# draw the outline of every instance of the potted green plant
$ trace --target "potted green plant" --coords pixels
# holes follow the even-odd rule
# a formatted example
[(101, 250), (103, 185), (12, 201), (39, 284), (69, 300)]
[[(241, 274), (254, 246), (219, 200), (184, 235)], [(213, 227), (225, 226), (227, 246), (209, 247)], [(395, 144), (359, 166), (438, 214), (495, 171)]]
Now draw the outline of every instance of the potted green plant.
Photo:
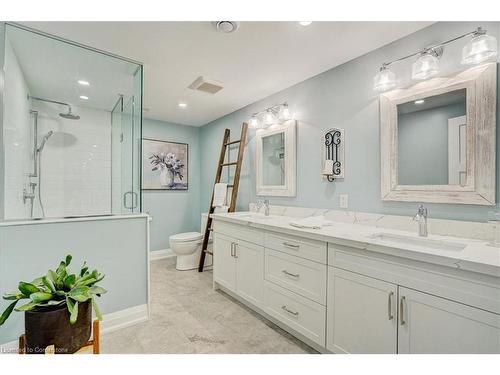
[[(92, 306), (98, 319), (102, 321), (102, 316), (95, 300), (95, 296), (99, 297), (107, 291), (96, 284), (105, 277), (96, 270), (90, 271), (85, 261), (78, 274), (68, 272), (68, 267), (72, 259), (72, 255), (67, 255), (55, 271), (49, 270), (46, 275), (35, 279), (31, 283), (20, 281), (17, 291), (3, 295), (4, 300), (13, 300), (0, 317), (0, 327), (7, 320), (13, 310), (25, 312), (26, 353), (43, 354), (46, 347), (53, 344), (56, 353), (74, 353), (84, 345), (89, 340), (91, 333)], [(16, 308), (17, 303), (23, 299), (29, 301)]]

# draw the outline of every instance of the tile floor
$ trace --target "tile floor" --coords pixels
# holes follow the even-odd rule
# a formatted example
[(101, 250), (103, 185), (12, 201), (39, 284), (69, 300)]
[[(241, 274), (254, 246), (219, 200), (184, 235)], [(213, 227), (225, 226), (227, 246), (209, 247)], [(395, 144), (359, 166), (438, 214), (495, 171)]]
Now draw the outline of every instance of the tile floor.
[(214, 354), (237, 353), (257, 353), (268, 354), (293, 353), (297, 354), (316, 353), (314, 350), (220, 291), (212, 291), (212, 272), (182, 271), (175, 271), (175, 258), (169, 258), (151, 262), (151, 319), (147, 322), (103, 335), (101, 340), (101, 349), (103, 353), (143, 353), (147, 354), (164, 353), (210, 353)]

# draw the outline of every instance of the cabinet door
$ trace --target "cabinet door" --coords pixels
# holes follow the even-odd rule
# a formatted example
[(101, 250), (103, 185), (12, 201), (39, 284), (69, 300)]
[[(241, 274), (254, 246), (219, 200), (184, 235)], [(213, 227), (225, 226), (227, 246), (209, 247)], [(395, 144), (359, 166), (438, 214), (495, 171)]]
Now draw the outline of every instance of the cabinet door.
[(214, 264), (213, 269), (213, 275), (214, 281), (227, 288), (232, 291), (236, 291), (236, 259), (233, 255), (233, 245), (234, 241), (230, 238), (216, 233), (214, 236), (213, 249), (214, 254), (213, 261)]
[(235, 248), (236, 266), (236, 289), (238, 294), (245, 299), (257, 306), (261, 306), (263, 299), (264, 264), (264, 247), (241, 241), (237, 241)]
[(399, 353), (484, 353), (500, 353), (500, 315), (489, 312), (456, 302), (399, 286), (399, 313), (398, 346)]
[(327, 347), (330, 351), (338, 353), (355, 353), (360, 354), (383, 353), (396, 354), (397, 346), (397, 289), (396, 285), (329, 266), (328, 275), (327, 326)]

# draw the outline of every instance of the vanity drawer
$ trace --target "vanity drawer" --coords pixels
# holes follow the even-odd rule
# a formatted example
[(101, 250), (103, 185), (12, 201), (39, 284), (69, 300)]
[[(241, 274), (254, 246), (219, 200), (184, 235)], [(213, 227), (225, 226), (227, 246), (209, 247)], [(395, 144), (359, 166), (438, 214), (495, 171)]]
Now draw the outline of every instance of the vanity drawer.
[(270, 249), (265, 249), (265, 279), (321, 304), (326, 306), (326, 290), (327, 266), (308, 260)]
[(326, 307), (298, 295), (270, 282), (265, 281), (264, 291), (265, 311), (270, 315), (302, 335), (323, 347), (325, 346), (326, 314)]
[(214, 220), (213, 223), (214, 232), (217, 233), (223, 234), (232, 238), (242, 240), (259, 245), (263, 245), (264, 239), (264, 235), (262, 230), (251, 228), (244, 225), (234, 224), (222, 221)]
[(322, 264), (326, 264), (327, 256), (327, 246), (325, 242), (317, 241), (289, 235), (283, 235), (267, 232), (266, 231), (264, 238), (264, 247), (280, 251), (303, 258), (311, 260)]

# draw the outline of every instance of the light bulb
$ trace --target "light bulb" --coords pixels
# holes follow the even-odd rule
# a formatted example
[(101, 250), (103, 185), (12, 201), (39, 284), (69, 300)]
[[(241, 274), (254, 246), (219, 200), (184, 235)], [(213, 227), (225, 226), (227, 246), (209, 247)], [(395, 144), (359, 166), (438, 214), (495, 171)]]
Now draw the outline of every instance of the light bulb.
[(462, 64), (471, 65), (478, 64), (497, 56), (498, 50), (497, 41), (495, 37), (486, 34), (485, 31), (480, 28), (478, 29), (472, 38), (464, 47), (462, 51)]
[(283, 121), (289, 120), (291, 117), (290, 111), (288, 105), (288, 104), (284, 103), (280, 108), (280, 110), (279, 119)]
[(275, 121), (274, 116), (272, 112), (268, 110), (265, 115), (264, 120), (264, 121), (266, 125), (270, 125), (274, 123)]
[(389, 90), (396, 86), (396, 76), (394, 72), (387, 68), (384, 64), (380, 69), (379, 73), (374, 77), (374, 90), (381, 92)]
[(255, 115), (251, 117), (249, 121), (249, 124), (251, 128), (258, 128), (259, 126), (259, 122), (256, 116)]
[(424, 51), (419, 57), (412, 65), (412, 79), (417, 80), (424, 80), (429, 78), (438, 74), (439, 70), (439, 62), (438, 58), (434, 55), (432, 51)]

